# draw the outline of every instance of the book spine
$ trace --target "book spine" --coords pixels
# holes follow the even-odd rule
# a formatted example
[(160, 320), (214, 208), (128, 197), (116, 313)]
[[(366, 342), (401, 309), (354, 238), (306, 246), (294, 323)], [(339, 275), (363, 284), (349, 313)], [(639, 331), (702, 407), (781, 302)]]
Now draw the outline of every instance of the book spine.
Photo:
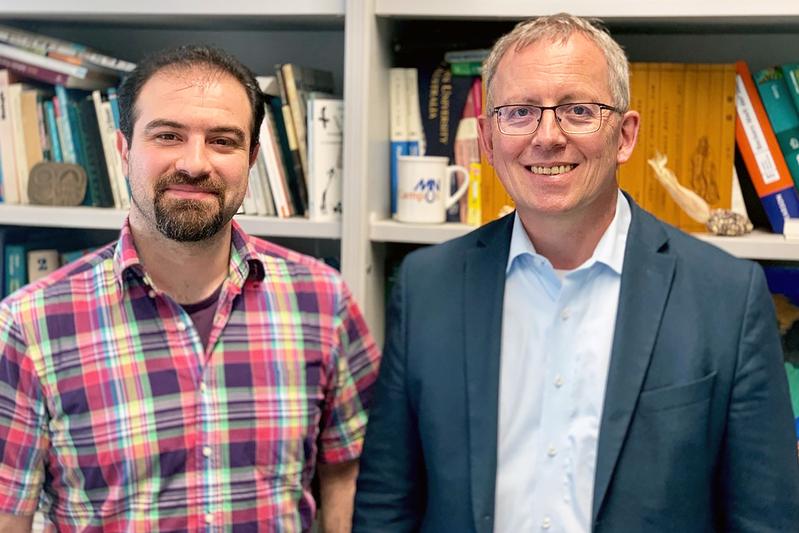
[(113, 133), (113, 125), (108, 124), (106, 115), (103, 111), (103, 102), (101, 90), (96, 90), (91, 93), (92, 101), (94, 108), (103, 154), (114, 206), (121, 209), (123, 207), (117, 180), (115, 164), (112, 151), (115, 150), (109, 139), (109, 128)]
[(49, 135), (51, 150), (51, 156), (53, 161), (58, 162), (63, 162), (63, 157), (57, 122), (55, 115), (54, 104), (52, 100), (44, 101), (44, 107), (47, 124), (47, 128)]
[(780, 157), (774, 157), (773, 153), (780, 153), (776, 138), (771, 128), (748, 68), (745, 62), (739, 61), (736, 65), (736, 141), (754, 187), (759, 197), (773, 229), (777, 233), (783, 233), (784, 219), (799, 216), (799, 197), (784, 160)]
[(4, 248), (5, 276), (5, 297), (24, 286), (27, 282), (26, 249), (24, 245), (18, 244), (6, 244)]
[[(62, 153), (64, 162), (71, 163), (77, 163), (77, 158), (68, 116), (64, 107), (65, 99), (65, 92), (60, 96), (53, 97), (53, 106), (56, 120), (56, 124), (60, 143), (62, 147)], [(61, 86), (56, 86), (57, 93), (59, 92), (57, 88)]]
[(0, 43), (0, 56), (9, 60), (17, 62), (73, 77), (82, 79), (87, 77), (88, 70), (84, 67), (68, 63), (44, 56), (5, 44)]
[(28, 172), (29, 168), (27, 158), (27, 152), (25, 143), (21, 102), (22, 92), (22, 84), (12, 84), (9, 88), (9, 102), (11, 121), (13, 125), (14, 144), (14, 155), (17, 173), (16, 178), (17, 191), (20, 204), (27, 204), (27, 190)]
[(47, 54), (50, 50), (66, 55), (74, 56), (93, 64), (122, 73), (132, 72), (136, 65), (127, 61), (105, 55), (89, 49), (80, 44), (33, 33), (6, 26), (0, 26), (0, 41), (7, 43), (14, 46), (35, 51), (41, 55)]
[(390, 208), (392, 214), (396, 213), (398, 173), (398, 160), (400, 155), (408, 155), (408, 121), (409, 115), (406, 86), (407, 79), (403, 68), (392, 68), (389, 72), (389, 123), (390, 129), (389, 133), (390, 151)]
[(114, 203), (103, 155), (99, 130), (93, 102), (89, 96), (79, 102), (74, 102), (79, 133), (83, 153), (85, 157), (84, 165), (88, 178), (88, 187), (91, 191), (91, 197), (92, 205), (96, 207), (112, 207)]
[(783, 77), (782, 71), (772, 68), (759, 71), (753, 76), (769, 121), (776, 137), (783, 157), (787, 165), (795, 185), (799, 186), (799, 112), (795, 109), (788, 90), (788, 86)]
[(790, 95), (793, 101), (795, 107), (799, 112), (799, 63), (795, 63), (793, 64), (785, 64), (780, 66), (779, 68), (782, 72), (788, 87)]
[(27, 252), (27, 261), (28, 283), (32, 283), (44, 277), (58, 269), (60, 265), (60, 258), (58, 250), (54, 249), (42, 249), (38, 250), (31, 250)]
[(14, 204), (19, 204), (19, 195), (17, 181), (17, 174), (15, 150), (15, 137), (10, 104), (9, 90), (10, 80), (8, 71), (3, 69), (0, 73), (0, 162), (3, 172), (3, 203)]

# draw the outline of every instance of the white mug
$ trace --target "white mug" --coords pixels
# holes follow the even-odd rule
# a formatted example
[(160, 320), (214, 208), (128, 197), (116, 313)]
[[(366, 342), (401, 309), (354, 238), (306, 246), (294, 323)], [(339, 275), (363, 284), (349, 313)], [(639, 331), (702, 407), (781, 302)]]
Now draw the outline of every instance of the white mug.
[[(456, 165), (448, 165), (448, 158), (441, 156), (398, 156), (397, 209), (395, 217), (399, 222), (422, 223), (445, 223), (447, 209), (460, 199), (467, 190), (469, 182), (469, 173), (466, 168)], [(462, 173), (464, 178), (462, 184), (454, 194), (450, 195), (451, 183), (457, 173)]]

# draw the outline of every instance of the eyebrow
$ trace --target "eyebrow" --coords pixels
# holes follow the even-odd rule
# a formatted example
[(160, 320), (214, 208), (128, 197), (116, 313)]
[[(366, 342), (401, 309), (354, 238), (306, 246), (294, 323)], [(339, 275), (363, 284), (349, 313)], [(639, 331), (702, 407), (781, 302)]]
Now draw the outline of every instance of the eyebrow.
[[(185, 130), (186, 126), (182, 123), (166, 119), (156, 119), (151, 121), (145, 126), (144, 131), (146, 134), (160, 128), (169, 128), (181, 130)], [(245, 133), (239, 128), (231, 126), (218, 126), (208, 130), (209, 133), (216, 134), (229, 134), (235, 137), (238, 143), (244, 142), (245, 137)]]

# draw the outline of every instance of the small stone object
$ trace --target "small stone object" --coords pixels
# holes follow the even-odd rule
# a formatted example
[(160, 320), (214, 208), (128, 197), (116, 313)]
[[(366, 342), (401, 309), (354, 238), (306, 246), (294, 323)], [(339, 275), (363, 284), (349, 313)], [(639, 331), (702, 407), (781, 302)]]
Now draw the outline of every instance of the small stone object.
[(39, 162), (30, 170), (28, 185), (28, 195), (31, 204), (37, 205), (60, 206), (76, 206), (81, 205), (86, 193), (88, 179), (85, 171), (80, 165), (67, 163)]
[(724, 236), (740, 236), (748, 233), (753, 230), (753, 225), (745, 216), (727, 209), (713, 209), (706, 224), (707, 229), (715, 235)]

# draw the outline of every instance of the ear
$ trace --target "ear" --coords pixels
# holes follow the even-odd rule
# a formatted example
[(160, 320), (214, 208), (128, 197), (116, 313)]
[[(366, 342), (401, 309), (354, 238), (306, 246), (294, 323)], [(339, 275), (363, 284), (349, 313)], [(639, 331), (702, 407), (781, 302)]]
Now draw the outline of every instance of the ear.
[(259, 143), (255, 143), (252, 147), (250, 151), (249, 162), (249, 168), (253, 168), (252, 167), (255, 163), (260, 150), (260, 145)]
[(479, 138), (480, 148), (482, 152), (486, 157), (488, 159), (489, 163), (493, 165), (493, 125), (494, 121), (489, 117), (482, 115), (478, 117), (479, 127)]
[(123, 172), (126, 178), (129, 174), (129, 147), (126, 139), (120, 130), (116, 130), (116, 148), (120, 155), (122, 164)]
[(625, 163), (630, 157), (635, 146), (637, 140), (640, 124), (640, 116), (638, 112), (634, 111), (628, 111), (623, 115), (621, 123), (619, 139), (619, 146), (617, 154), (617, 164)]

